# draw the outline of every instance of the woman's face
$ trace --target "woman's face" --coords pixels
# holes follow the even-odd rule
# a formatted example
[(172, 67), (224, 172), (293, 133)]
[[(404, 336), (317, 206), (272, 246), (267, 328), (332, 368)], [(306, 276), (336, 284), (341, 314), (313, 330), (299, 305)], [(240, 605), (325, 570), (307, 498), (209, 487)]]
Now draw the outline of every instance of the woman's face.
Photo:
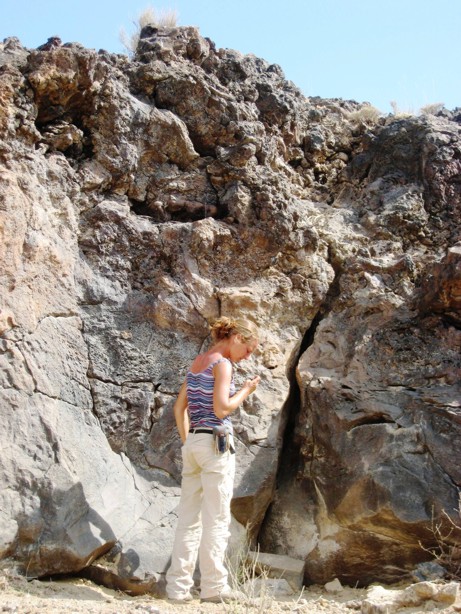
[(256, 339), (245, 340), (240, 334), (236, 334), (231, 338), (232, 342), (230, 351), (231, 355), (230, 357), (233, 362), (239, 362), (242, 360), (248, 359), (258, 346), (258, 340)]

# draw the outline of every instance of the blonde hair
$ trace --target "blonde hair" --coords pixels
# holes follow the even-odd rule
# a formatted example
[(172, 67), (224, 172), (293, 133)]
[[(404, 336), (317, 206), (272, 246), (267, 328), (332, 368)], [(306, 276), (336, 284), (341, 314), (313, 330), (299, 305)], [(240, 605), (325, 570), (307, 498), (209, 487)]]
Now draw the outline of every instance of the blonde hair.
[(234, 319), (224, 316), (216, 320), (211, 327), (211, 333), (212, 337), (215, 342), (234, 336), (232, 335), (240, 334), (245, 342), (258, 339), (258, 330), (255, 324), (249, 321), (241, 319)]

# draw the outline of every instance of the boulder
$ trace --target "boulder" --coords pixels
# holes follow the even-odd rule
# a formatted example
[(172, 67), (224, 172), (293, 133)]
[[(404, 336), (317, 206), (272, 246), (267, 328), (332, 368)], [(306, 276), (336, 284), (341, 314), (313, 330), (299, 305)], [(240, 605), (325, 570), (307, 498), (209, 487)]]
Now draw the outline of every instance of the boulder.
[(285, 555), (279, 555), (268, 553), (264, 553), (257, 551), (249, 551), (246, 561), (246, 565), (253, 569), (256, 575), (260, 574), (268, 578), (282, 579), (288, 583), (293, 591), (300, 591), (303, 585), (304, 569), (304, 561), (291, 558)]
[(452, 605), (459, 605), (459, 582), (452, 582), (445, 584), (439, 584), (432, 582), (420, 582), (399, 590), (391, 589), (387, 589), (381, 586), (375, 586), (369, 589), (366, 598), (362, 601), (361, 612), (364, 614), (391, 614), (403, 610), (403, 608), (416, 608), (426, 610), (430, 607), (434, 608)]

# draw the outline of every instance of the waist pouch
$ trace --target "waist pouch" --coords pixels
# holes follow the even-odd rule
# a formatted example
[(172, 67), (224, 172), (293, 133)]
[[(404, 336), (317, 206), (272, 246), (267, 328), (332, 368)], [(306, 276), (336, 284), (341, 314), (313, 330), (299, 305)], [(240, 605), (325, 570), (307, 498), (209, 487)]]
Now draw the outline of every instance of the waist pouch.
[(236, 452), (231, 442), (231, 431), (228, 427), (223, 425), (213, 426), (213, 439), (215, 450), (217, 454), (222, 454), (229, 451), (233, 454)]

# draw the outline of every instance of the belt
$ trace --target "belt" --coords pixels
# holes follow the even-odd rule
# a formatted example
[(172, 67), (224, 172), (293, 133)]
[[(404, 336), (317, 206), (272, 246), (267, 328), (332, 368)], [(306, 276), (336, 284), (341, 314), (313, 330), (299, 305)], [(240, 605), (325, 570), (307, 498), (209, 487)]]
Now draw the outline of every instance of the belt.
[(189, 433), (195, 433), (199, 434), (202, 433), (213, 434), (213, 429), (211, 428), (191, 428), (189, 431)]

